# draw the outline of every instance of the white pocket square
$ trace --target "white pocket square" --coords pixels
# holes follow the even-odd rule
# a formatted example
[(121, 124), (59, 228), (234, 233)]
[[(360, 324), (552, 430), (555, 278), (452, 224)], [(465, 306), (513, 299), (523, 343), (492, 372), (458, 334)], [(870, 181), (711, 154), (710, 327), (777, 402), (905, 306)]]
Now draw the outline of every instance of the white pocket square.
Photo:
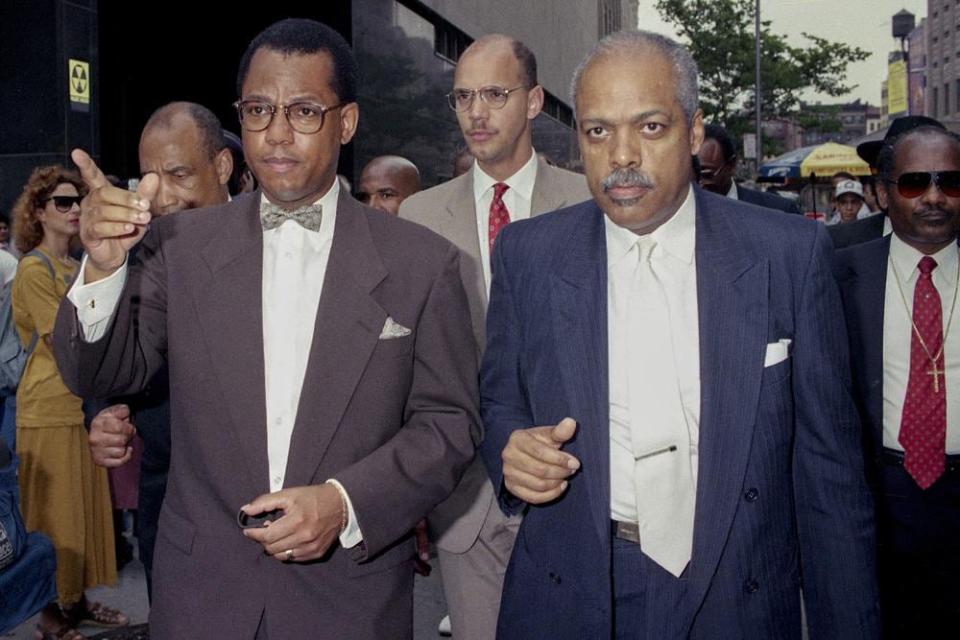
[(764, 368), (769, 367), (779, 363), (787, 359), (789, 355), (789, 346), (793, 340), (784, 338), (775, 343), (766, 344), (766, 350), (764, 364)]
[(392, 317), (388, 317), (385, 322), (384, 326), (379, 337), (380, 340), (394, 339), (404, 337), (409, 335), (412, 333), (410, 329), (394, 321)]

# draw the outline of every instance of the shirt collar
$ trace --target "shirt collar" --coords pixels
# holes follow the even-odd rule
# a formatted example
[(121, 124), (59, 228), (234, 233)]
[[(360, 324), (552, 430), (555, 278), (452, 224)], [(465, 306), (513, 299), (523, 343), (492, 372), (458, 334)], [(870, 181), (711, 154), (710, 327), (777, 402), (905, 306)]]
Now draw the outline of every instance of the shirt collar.
[[(684, 200), (674, 215), (650, 234), (660, 250), (689, 265), (693, 262), (695, 249), (696, 209), (694, 190), (691, 184)], [(607, 257), (608, 267), (613, 267), (626, 256), (637, 242), (638, 236), (631, 231), (612, 222), (608, 216), (604, 216), (607, 244)]]
[(473, 174), (474, 196), (475, 202), (479, 202), (486, 192), (491, 189), (498, 182), (503, 182), (527, 201), (531, 200), (537, 173), (537, 153), (532, 149), (531, 158), (514, 174), (503, 181), (499, 181), (490, 176), (480, 168), (479, 162), (475, 161), (472, 168)]
[[(905, 284), (914, 281), (918, 274), (918, 263), (924, 254), (900, 239), (896, 233), (892, 233), (891, 236), (889, 257)], [(934, 273), (939, 272), (951, 282), (955, 281), (957, 268), (960, 267), (960, 256), (958, 256), (958, 247), (956, 243), (951, 243), (931, 256), (938, 265)]]
[(726, 195), (730, 198), (737, 200), (739, 200), (739, 195), (737, 185), (735, 181), (731, 179), (731, 186)]

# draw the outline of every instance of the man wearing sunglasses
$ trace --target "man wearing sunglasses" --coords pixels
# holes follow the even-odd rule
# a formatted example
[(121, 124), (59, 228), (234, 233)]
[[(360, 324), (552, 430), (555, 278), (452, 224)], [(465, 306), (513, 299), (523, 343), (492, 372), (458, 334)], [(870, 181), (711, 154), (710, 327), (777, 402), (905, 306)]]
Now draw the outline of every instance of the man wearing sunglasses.
[[(462, 55), (455, 70), (453, 90), (447, 95), (448, 104), (455, 113), (465, 141), (476, 162), (464, 175), (408, 198), (401, 206), (400, 215), (425, 225), (452, 241), (462, 250), (461, 275), (468, 294), (479, 356), (485, 342), (485, 318), (491, 274), (489, 260), (496, 236), (508, 222), (537, 215), (590, 198), (584, 177), (549, 165), (535, 154), (532, 142), (532, 124), (543, 107), (544, 93), (537, 79), (536, 58), (526, 45), (507, 36), (492, 34), (475, 41)], [(452, 496), (429, 516), (431, 531), (436, 540), (453, 633), (464, 638), (494, 638), (502, 580), (519, 523), (519, 517), (506, 518), (497, 507), (488, 475), (478, 456)]]
[(889, 141), (880, 152), (878, 163), (878, 196), (892, 226), (893, 234), (838, 251), (836, 261), (850, 340), (854, 392), (865, 434), (867, 469), (877, 505), (880, 594), (885, 638), (931, 638), (954, 634), (960, 624), (960, 437), (960, 339), (957, 296), (960, 271), (957, 240), (960, 233), (960, 141), (954, 134), (933, 126), (922, 126)]
[[(883, 206), (877, 202), (882, 215), (871, 215), (848, 224), (828, 226), (828, 231), (836, 250), (889, 235), (892, 231), (888, 217), (883, 211)], [(906, 116), (894, 119), (882, 140), (871, 140), (857, 145), (857, 154), (870, 166), (872, 173), (876, 173), (878, 156), (883, 146), (902, 134), (921, 126), (932, 126), (942, 129), (946, 129), (938, 120), (924, 116)]]
[[(340, 191), (337, 168), (341, 146), (351, 141), (359, 120), (356, 61), (345, 39), (330, 28), (312, 20), (288, 19), (273, 24), (254, 38), (241, 59), (237, 82), (243, 149), (261, 188), (220, 207), (159, 218), (143, 236), (158, 181), (148, 174), (135, 194), (110, 188), (84, 153), (72, 154), (94, 191), (84, 205), (80, 235), (88, 254), (81, 275), (58, 315), (56, 351), (66, 384), (82, 396), (138, 392), (159, 368), (169, 363), (171, 394), (171, 467), (158, 536), (150, 626), (154, 638), (320, 638), (403, 638), (412, 637), (412, 529), (428, 510), (449, 495), (473, 456), (480, 437), (475, 352), (467, 302), (459, 276), (459, 253), (453, 245), (422, 227), (370, 209)], [(143, 239), (139, 265), (125, 266), (128, 250)]]
[(778, 195), (748, 188), (738, 184), (733, 179), (735, 174), (738, 157), (734, 143), (728, 132), (721, 126), (714, 124), (705, 124), (704, 129), (705, 138), (698, 155), (700, 165), (699, 182), (702, 188), (728, 197), (771, 209), (797, 214), (801, 213), (798, 203)]

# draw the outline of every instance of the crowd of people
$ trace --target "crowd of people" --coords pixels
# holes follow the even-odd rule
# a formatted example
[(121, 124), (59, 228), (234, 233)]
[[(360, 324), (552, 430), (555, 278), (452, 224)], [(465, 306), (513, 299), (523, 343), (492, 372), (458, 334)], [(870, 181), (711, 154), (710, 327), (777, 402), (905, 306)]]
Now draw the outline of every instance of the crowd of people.
[(935, 638), (960, 621), (960, 334), (951, 330), (960, 282), (960, 139), (929, 117), (897, 119), (882, 142), (860, 148), (874, 176), (834, 175), (835, 214), (827, 224), (803, 218), (797, 202), (736, 183), (737, 147), (724, 127), (702, 121), (695, 63), (684, 46), (652, 32), (621, 32), (604, 38), (584, 58), (571, 81), (584, 175), (555, 166), (533, 148), (533, 124), (545, 104), (534, 53), (516, 38), (492, 33), (476, 40), (459, 56), (447, 100), (464, 138), (449, 181), (423, 190), (416, 164), (395, 154), (379, 156), (362, 168), (354, 194), (336, 172), (340, 150), (358, 131), (357, 63), (344, 38), (320, 22), (287, 18), (256, 35), (239, 62), (238, 139), (204, 106), (182, 101), (160, 106), (142, 127), (136, 184), (110, 179), (83, 149), (71, 153), (78, 172), (54, 165), (34, 170), (12, 212), (12, 245), (0, 224), (0, 254), (26, 364), (0, 433), (19, 460), (20, 505), (26, 527), (48, 535), (56, 551), (57, 598), (41, 609), (37, 639), (82, 639), (79, 625), (124, 626), (128, 616), (84, 596), (88, 588), (117, 581), (114, 508), (131, 506), (117, 496), (135, 487), (139, 557), (146, 569), (152, 638), (411, 638), (414, 572), (428, 573), (429, 546), (435, 544), (449, 616), (440, 630), (460, 638), (800, 638), (805, 625), (810, 638)]

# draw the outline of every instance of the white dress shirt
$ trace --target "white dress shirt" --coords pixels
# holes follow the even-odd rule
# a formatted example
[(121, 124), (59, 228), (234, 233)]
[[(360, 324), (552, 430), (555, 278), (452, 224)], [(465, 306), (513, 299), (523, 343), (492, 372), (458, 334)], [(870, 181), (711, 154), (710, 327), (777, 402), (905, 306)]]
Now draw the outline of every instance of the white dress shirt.
[(510, 222), (531, 217), (532, 196), (537, 174), (537, 156), (534, 149), (529, 160), (514, 174), (505, 180), (499, 181), (485, 173), (480, 167), (478, 162), (474, 162), (473, 169), (474, 201), (481, 261), (488, 297), (490, 292), (491, 278), (489, 236), (489, 211), (494, 195), (494, 185), (499, 182), (503, 182), (509, 186), (502, 198), (510, 217)]
[(15, 277), (18, 266), (18, 259), (8, 252), (8, 251), (0, 249), (0, 285), (5, 285), (11, 282)]
[(726, 195), (726, 196), (735, 200), (739, 200), (739, 194), (735, 180), (731, 180), (731, 186)]
[[(335, 180), (332, 187), (317, 201), (323, 208), (320, 230), (313, 232), (292, 221), (288, 221), (270, 230), (263, 231), (262, 309), (265, 374), (266, 429), (270, 491), (275, 492), (283, 488), (290, 444), (312, 341), (319, 302), (333, 238), (340, 190), (339, 181)], [(116, 308), (126, 279), (126, 264), (109, 277), (91, 284), (82, 281), (86, 256), (77, 283), (67, 295), (76, 307), (85, 339), (92, 342), (103, 335)], [(362, 540), (351, 501), (341, 484), (331, 478), (347, 504), (348, 524), (340, 536), (341, 545), (348, 549)]]
[[(919, 276), (918, 263), (924, 255), (893, 234), (890, 239), (890, 249), (887, 268), (883, 321), (883, 447), (903, 451), (903, 447), (898, 441), (910, 370), (912, 319), (914, 290)], [(960, 453), (960, 325), (960, 317), (953, 317), (953, 328), (948, 328), (960, 264), (957, 245), (952, 243), (932, 256), (938, 265), (931, 274), (933, 282), (941, 298), (943, 331), (946, 335), (944, 351), (945, 384), (947, 403), (946, 453), (951, 454)], [(902, 298), (893, 270), (895, 264), (903, 287)], [(960, 316), (960, 309), (956, 309), (953, 316)]]
[[(605, 218), (608, 270), (608, 299), (609, 399), (611, 458), (611, 516), (614, 520), (640, 523), (641, 546), (644, 538), (643, 527), (648, 514), (642, 513), (643, 482), (652, 481), (647, 471), (672, 456), (687, 456), (692, 489), (695, 496), (699, 433), (700, 392), (699, 327), (695, 249), (695, 201), (692, 186), (684, 202), (673, 217), (647, 236), (639, 236)], [(645, 246), (654, 245), (648, 260), (659, 286), (659, 295), (649, 296), (636, 286), (636, 274)], [(665, 380), (666, 393), (653, 402), (644, 396), (646, 384), (652, 377)], [(667, 314), (661, 320), (651, 319), (642, 312), (652, 304), (665, 305)], [(650, 336), (642, 363), (637, 356), (636, 345), (640, 336)], [(655, 453), (676, 445), (676, 452)], [(661, 345), (659, 349), (649, 350), (650, 343)], [(692, 538), (692, 519), (687, 533)]]

